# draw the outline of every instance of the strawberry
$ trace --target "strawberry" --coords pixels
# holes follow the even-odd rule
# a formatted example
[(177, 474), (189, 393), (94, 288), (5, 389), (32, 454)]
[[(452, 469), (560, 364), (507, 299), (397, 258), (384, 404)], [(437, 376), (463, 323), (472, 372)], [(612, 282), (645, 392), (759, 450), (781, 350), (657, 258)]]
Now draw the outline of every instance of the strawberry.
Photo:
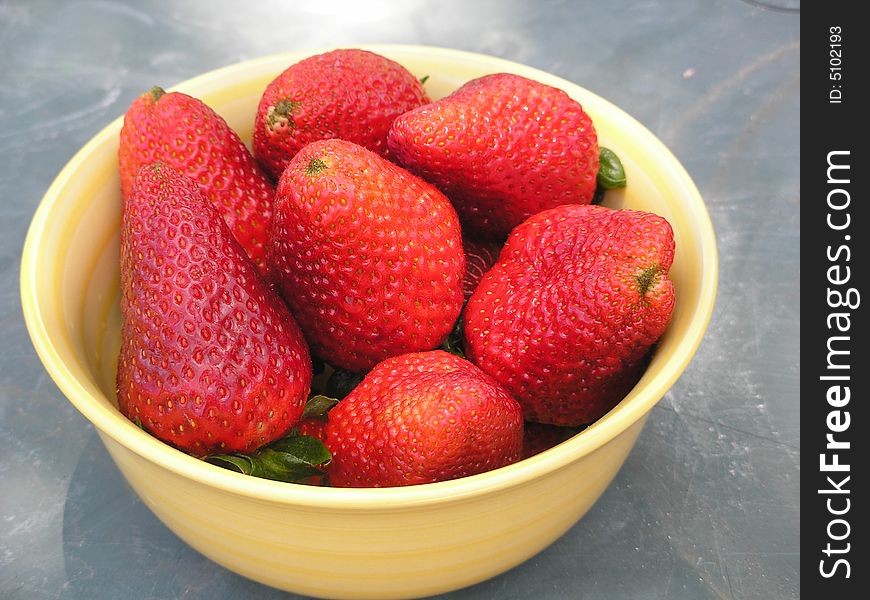
[(504, 386), (523, 406), (526, 420), (569, 426), (591, 423), (607, 412), (631, 389), (643, 370), (645, 355), (666, 329), (674, 304), (674, 288), (667, 275), (675, 253), (672, 229), (664, 218), (649, 213), (592, 206), (565, 205), (535, 215), (513, 230), (495, 266), (484, 276), (465, 310), (465, 348), (468, 358)]
[(267, 258), (273, 274), (315, 354), (333, 366), (362, 373), (387, 357), (437, 347), (451, 330), (463, 303), (462, 281), (465, 265), (458, 219), (448, 200), (437, 189), (363, 147), (340, 139), (314, 142), (298, 153), (288, 165), (279, 183)]
[(522, 447), (523, 425), (520, 406), (502, 387), (468, 361), (442, 351), (432, 351), (398, 356), (378, 364), (350, 394), (329, 412), (325, 443), (333, 454), (328, 473), (331, 484), (338, 487), (386, 487), (428, 483), (458, 478), (498, 468), (518, 460)]
[(297, 427), (299, 435), (310, 436), (322, 441), (325, 439), (325, 433), (327, 421), (325, 418), (315, 417), (307, 417), (299, 421)]
[(274, 194), (274, 187), (238, 136), (221, 117), (201, 101), (179, 92), (168, 93), (156, 86), (133, 102), (125, 115), (120, 137), (119, 156), (122, 197), (129, 198), (137, 174), (142, 167), (159, 161), (183, 173), (198, 184), (204, 196), (216, 207), (237, 240), (258, 266), (262, 266), (264, 250)]
[(467, 302), (483, 276), (498, 259), (502, 245), (488, 240), (479, 240), (463, 237), (463, 248), (466, 260), (466, 272), (463, 284), (464, 297)]
[(588, 204), (594, 196), (599, 165), (599, 147), (592, 121), (579, 104), (561, 90), (516, 75), (501, 73), (486, 76), (470, 81), (445, 98), (407, 112), (395, 120), (388, 136), (388, 145), (403, 166), (436, 185), (451, 199), (468, 231), (477, 236), (504, 239), (514, 227), (536, 212), (562, 204)]
[(393, 61), (372, 52), (356, 49), (341, 49), (310, 57), (289, 67), (268, 85), (261, 99), (255, 121), (253, 143), (254, 154), (275, 179), (279, 178), (287, 164), (302, 147), (311, 142), (324, 139), (339, 138), (357, 143), (387, 158), (391, 157), (386, 145), (386, 135), (394, 119), (404, 112), (429, 102), (423, 86), (408, 70)]
[(298, 421), (305, 405), (311, 379), (311, 363), (304, 339), (288, 308), (261, 277), (216, 210), (207, 201), (196, 183), (172, 168), (159, 163), (143, 167), (122, 206), (121, 259), (121, 343), (117, 379), (117, 396), (121, 412), (158, 438), (198, 457), (217, 451), (247, 452), (281, 437)]

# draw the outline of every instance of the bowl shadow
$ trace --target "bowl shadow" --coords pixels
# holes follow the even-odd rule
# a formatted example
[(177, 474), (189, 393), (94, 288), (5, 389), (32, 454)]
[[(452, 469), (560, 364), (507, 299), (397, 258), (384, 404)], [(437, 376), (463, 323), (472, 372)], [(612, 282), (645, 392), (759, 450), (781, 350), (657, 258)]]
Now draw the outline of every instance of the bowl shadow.
[(304, 597), (276, 590), (239, 576), (204, 557), (178, 538), (147, 508), (119, 473), (96, 433), (92, 430), (71, 478), (64, 508), (62, 538), (63, 554), (67, 577), (59, 596), (62, 600), (116, 600), (120, 598), (158, 599), (193, 598), (247, 598), (291, 600)]

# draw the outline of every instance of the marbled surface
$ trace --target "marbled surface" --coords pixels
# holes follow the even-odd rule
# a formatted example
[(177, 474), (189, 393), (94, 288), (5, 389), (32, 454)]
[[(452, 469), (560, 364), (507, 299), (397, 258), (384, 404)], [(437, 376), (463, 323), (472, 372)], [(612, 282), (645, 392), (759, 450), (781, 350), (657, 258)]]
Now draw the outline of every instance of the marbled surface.
[(544, 552), (502, 576), (447, 596), (451, 598), (779, 599), (799, 597), (799, 107), (799, 1), (697, 0), (583, 2), (418, 0), (359, 2), (102, 1), (58, 2), (16, 0), (0, 4), (0, 340), (0, 599), (265, 599), (294, 597), (245, 580), (211, 563), (182, 543), (151, 515), (118, 474), (92, 428), (56, 389), (33, 351), (21, 315), (18, 281), (21, 246), (34, 209), (56, 173), (80, 146), (152, 84), (171, 85), (199, 73), (248, 58), (291, 49), (381, 42), (438, 45), (497, 55), (555, 73), (609, 98), (649, 127), (682, 160), (708, 204), (719, 241), (721, 275), (716, 309), (705, 341), (682, 378), (654, 410), (638, 444), (609, 491), (580, 523)]

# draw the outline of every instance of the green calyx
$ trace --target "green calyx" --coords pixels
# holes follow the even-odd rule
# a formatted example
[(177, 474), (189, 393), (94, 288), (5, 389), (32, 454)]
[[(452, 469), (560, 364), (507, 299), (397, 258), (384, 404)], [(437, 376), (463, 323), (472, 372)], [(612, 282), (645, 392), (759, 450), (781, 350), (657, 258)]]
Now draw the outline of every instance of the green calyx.
[(300, 482), (313, 476), (322, 476), (332, 457), (330, 453), (322, 441), (310, 436), (292, 434), (250, 454), (241, 453), (210, 456), (204, 459), (208, 463), (244, 474), (272, 480), (288, 482)]
[(162, 96), (166, 94), (165, 90), (161, 87), (154, 85), (148, 92), (151, 96), (154, 102), (157, 102)]
[(305, 170), (305, 174), (309, 176), (314, 176), (319, 174), (324, 171), (328, 168), (328, 164), (323, 160), (315, 157), (311, 159), (308, 165)]
[(305, 407), (302, 415), (302, 419), (313, 418), (318, 418), (325, 419), (329, 411), (339, 402), (338, 398), (333, 397), (326, 395), (317, 394), (310, 397)]
[(626, 186), (626, 175), (622, 164), (615, 152), (605, 147), (600, 147), (599, 170), (597, 177), (597, 182), (600, 187), (609, 190), (624, 187)]
[(288, 98), (277, 102), (273, 108), (269, 110), (266, 119), (267, 126), (272, 129), (276, 124), (281, 123), (285, 124), (289, 127), (295, 127), (296, 124), (293, 118), (293, 113), (295, 113), (302, 104), (301, 102), (292, 100)]
[(635, 276), (638, 287), (639, 297), (644, 298), (649, 290), (657, 280), (662, 270), (658, 264), (645, 269), (639, 274)]

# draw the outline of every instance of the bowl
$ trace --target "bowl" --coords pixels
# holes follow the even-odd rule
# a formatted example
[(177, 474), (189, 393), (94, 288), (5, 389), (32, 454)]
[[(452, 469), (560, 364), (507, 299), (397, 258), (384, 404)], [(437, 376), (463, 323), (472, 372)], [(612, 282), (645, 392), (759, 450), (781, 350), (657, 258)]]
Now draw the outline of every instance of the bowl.
[[(49, 188), (35, 214), (22, 252), (21, 287), (24, 316), (36, 351), (61, 391), (92, 424), (120, 471), (143, 501), (173, 532), (204, 555), (231, 570), (269, 586), (312, 596), (336, 598), (403, 598), (429, 595), (461, 588), (499, 574), (537, 554), (574, 525), (606, 489), (633, 447), (650, 410), (680, 376), (699, 345), (712, 312), (717, 282), (717, 258), (714, 234), (705, 206), (692, 180), (671, 152), (640, 123), (607, 101), (572, 83), (533, 68), (489, 56), (432, 47), (381, 45), (366, 47), (398, 61), (419, 77), (429, 75), (426, 88), (437, 99), (470, 79), (493, 72), (513, 72), (562, 89), (581, 103), (593, 119), (602, 144), (618, 152), (629, 176), (628, 188), (607, 194), (607, 205), (656, 212), (673, 224), (677, 250), (671, 273), (678, 297), (672, 320), (640, 381), (618, 406), (589, 428), (560, 445), (518, 463), (486, 473), (447, 482), (387, 489), (329, 489), (277, 482), (240, 475), (197, 460), (149, 436), (119, 413), (114, 392), (115, 366), (119, 345), (119, 247), (120, 201), (117, 153), (121, 117), (105, 127), (72, 158)], [(246, 142), (250, 140), (256, 106), (265, 86), (285, 67), (323, 49), (274, 55), (212, 71), (172, 88), (200, 98), (219, 112)]]

